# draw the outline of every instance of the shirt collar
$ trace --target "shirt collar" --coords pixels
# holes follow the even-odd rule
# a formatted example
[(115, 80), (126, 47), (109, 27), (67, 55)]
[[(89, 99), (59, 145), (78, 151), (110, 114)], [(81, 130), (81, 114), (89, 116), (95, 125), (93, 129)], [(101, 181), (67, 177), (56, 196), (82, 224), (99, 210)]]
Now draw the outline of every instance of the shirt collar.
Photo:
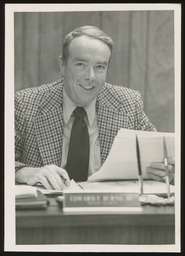
[[(67, 124), (74, 110), (77, 106), (73, 103), (66, 93), (64, 87), (63, 94), (63, 104), (64, 122)], [(86, 109), (87, 117), (88, 121), (91, 126), (93, 122), (95, 117), (95, 109), (96, 99), (94, 99), (89, 105), (84, 107), (85, 111)]]

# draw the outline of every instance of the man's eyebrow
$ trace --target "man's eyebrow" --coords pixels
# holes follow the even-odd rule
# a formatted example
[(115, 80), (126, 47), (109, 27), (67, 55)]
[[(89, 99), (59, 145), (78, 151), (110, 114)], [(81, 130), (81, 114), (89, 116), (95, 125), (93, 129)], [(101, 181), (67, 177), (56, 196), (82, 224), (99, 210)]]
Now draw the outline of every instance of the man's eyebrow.
[(108, 62), (106, 61), (98, 61), (97, 64), (101, 64), (108, 65)]
[(72, 60), (75, 62), (77, 61), (82, 62), (86, 62), (86, 60), (81, 58), (76, 58)]
[[(87, 62), (87, 60), (85, 59), (80, 58), (76, 58), (72, 60), (74, 61), (72, 62)], [(103, 60), (103, 61), (100, 60), (95, 63), (97, 64), (101, 64), (108, 65), (108, 62)]]

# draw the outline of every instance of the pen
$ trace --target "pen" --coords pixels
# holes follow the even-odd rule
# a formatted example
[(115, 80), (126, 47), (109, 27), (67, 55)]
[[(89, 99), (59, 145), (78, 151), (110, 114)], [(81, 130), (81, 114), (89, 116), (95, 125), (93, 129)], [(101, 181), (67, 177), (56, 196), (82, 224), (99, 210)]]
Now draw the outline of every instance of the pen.
[(78, 183), (77, 183), (80, 188), (83, 189), (83, 187)]
[(138, 172), (138, 178), (140, 189), (140, 195), (144, 194), (143, 193), (143, 184), (142, 173), (141, 166), (140, 153), (139, 144), (137, 134), (136, 135), (136, 152), (137, 156)]
[(163, 136), (163, 148), (164, 160), (165, 176), (166, 181), (167, 191), (168, 198), (170, 198), (170, 187), (169, 178), (168, 163), (167, 150), (165, 138)]

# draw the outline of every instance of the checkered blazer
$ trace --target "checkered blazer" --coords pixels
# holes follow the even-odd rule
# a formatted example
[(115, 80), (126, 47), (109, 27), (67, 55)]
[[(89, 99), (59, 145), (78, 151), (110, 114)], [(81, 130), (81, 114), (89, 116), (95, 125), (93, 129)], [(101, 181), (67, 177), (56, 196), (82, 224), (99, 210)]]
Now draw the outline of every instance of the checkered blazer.
[[(42, 85), (38, 87), (30, 88), (17, 92), (15, 98), (15, 165), (16, 169), (25, 166), (39, 167), (50, 164), (61, 165), (62, 148), (63, 140), (63, 83), (61, 79), (53, 83)], [(123, 128), (139, 130), (155, 130), (155, 127), (151, 123), (143, 111), (143, 105), (139, 92), (123, 87), (105, 83), (105, 84), (98, 96), (96, 106), (98, 122), (101, 157), (102, 163), (104, 162), (108, 155), (115, 137), (120, 128)]]

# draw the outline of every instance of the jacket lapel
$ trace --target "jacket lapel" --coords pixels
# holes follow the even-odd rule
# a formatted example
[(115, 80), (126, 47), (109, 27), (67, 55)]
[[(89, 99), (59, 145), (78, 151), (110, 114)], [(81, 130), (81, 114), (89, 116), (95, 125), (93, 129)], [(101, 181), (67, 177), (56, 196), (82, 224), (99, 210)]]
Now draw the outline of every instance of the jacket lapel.
[(39, 149), (42, 160), (44, 165), (51, 164), (55, 164), (60, 167), (61, 163), (62, 149), (63, 139), (63, 88), (61, 84), (61, 87), (56, 88), (56, 90), (51, 91), (45, 98), (42, 103), (40, 107), (40, 113), (35, 119), (34, 125)]
[(104, 96), (104, 91), (102, 91), (99, 96), (97, 100), (97, 114), (98, 118), (99, 138), (100, 142), (101, 156), (102, 164), (106, 159), (109, 153), (113, 143), (114, 139), (118, 132), (121, 128), (127, 128), (128, 126), (129, 119), (129, 115), (123, 108), (123, 106), (120, 106), (119, 102), (114, 102), (114, 106), (111, 102), (111, 96), (110, 98), (106, 91)]

